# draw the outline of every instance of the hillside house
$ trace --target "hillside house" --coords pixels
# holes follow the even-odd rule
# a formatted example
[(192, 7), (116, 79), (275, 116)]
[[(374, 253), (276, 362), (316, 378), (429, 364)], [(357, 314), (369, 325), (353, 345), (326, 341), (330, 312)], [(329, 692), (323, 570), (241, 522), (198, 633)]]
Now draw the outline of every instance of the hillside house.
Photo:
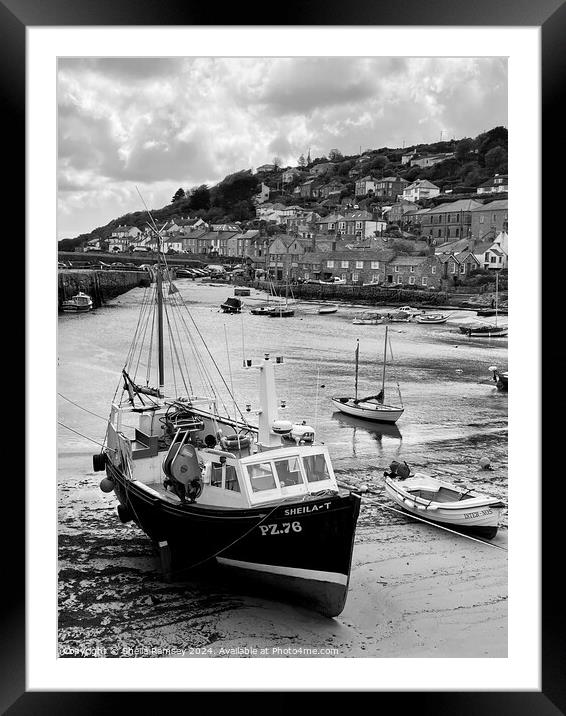
[(492, 178), (481, 184), (477, 188), (477, 194), (492, 193), (501, 193), (508, 192), (508, 174), (495, 174)]
[(428, 199), (440, 195), (440, 188), (431, 182), (425, 179), (419, 179), (405, 187), (402, 192), (402, 198), (414, 203), (424, 199)]
[(431, 244), (441, 244), (455, 239), (470, 237), (472, 233), (472, 213), (474, 209), (481, 208), (481, 204), (471, 199), (465, 199), (447, 203), (431, 208), (420, 216), (421, 235), (427, 238)]
[(471, 213), (471, 235), (476, 239), (480, 241), (487, 240), (488, 237), (495, 239), (499, 233), (508, 231), (508, 199), (494, 201), (475, 207)]
[(398, 177), (389, 176), (376, 181), (374, 192), (375, 196), (383, 200), (391, 200), (395, 201), (400, 195), (402, 196), (404, 190), (409, 184), (408, 180)]

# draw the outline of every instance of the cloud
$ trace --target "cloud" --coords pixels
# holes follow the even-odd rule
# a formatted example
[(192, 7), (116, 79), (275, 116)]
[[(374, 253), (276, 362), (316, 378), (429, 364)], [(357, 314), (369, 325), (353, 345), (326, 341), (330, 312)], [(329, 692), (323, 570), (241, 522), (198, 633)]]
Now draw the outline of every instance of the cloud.
[(473, 136), (498, 124), (507, 124), (507, 67), (505, 58), (382, 58), (376, 57), (234, 58), (60, 58), (58, 65), (58, 147), (61, 232), (66, 236), (86, 231), (109, 220), (108, 208), (126, 202), (119, 213), (140, 209), (135, 184), (140, 184), (159, 201), (167, 202), (178, 187), (217, 183), (228, 173), (257, 166), (279, 155), (284, 165), (295, 165), (300, 154), (311, 150), (311, 157), (326, 155), (332, 147), (350, 155), (371, 147), (398, 147), (445, 138)]

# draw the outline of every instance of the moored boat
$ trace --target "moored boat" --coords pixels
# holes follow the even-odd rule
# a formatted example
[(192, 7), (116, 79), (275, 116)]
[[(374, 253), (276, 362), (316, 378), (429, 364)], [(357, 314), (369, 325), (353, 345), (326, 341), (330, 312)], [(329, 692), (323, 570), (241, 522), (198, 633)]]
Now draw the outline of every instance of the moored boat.
[(80, 291), (70, 299), (62, 302), (62, 308), (63, 312), (86, 312), (93, 309), (93, 302), (90, 296), (81, 291)]
[[(334, 407), (341, 412), (354, 417), (377, 422), (394, 423), (400, 418), (404, 411), (403, 405), (396, 406), (385, 403), (385, 381), (387, 358), (388, 334), (388, 328), (386, 325), (385, 332), (382, 382), (381, 391), (377, 394), (358, 399), (359, 348), (359, 341), (357, 342), (355, 354), (355, 378), (354, 397), (343, 397), (337, 396), (331, 398)], [(399, 389), (399, 398), (401, 402), (401, 395)]]
[(467, 533), (473, 533), (488, 539), (494, 538), (498, 530), (501, 512), (506, 506), (500, 499), (481, 494), (472, 489), (461, 488), (450, 483), (422, 473), (417, 473), (406, 478), (399, 477), (394, 473), (386, 472), (385, 493), (404, 510), (421, 518)]
[(428, 314), (420, 314), (416, 316), (416, 322), (423, 324), (441, 324), (446, 323), (448, 316), (443, 314), (437, 313), (432, 313)]
[(240, 313), (243, 304), (241, 300), (237, 298), (233, 297), (229, 297), (221, 304), (221, 308), (224, 313)]
[[(114, 491), (118, 499), (118, 514), (122, 522), (134, 521), (153, 542), (161, 558), (162, 569), (168, 578), (189, 576), (195, 568), (220, 567), (256, 583), (276, 588), (278, 596), (292, 595), (293, 599), (332, 618), (342, 611), (347, 597), (356, 524), (361, 495), (338, 487), (327, 446), (316, 442), (314, 430), (310, 426), (279, 419), (274, 370), (284, 361), (265, 354), (261, 360), (245, 360), (245, 369), (257, 371), (259, 384), (259, 409), (252, 413), (249, 405), (242, 412), (182, 298), (169, 279), (166, 267), (160, 266), (151, 302), (144, 299), (140, 315), (141, 322), (156, 327), (157, 347), (153, 343), (153, 331), (138, 330), (121, 376), (122, 390), (112, 404), (103, 451), (93, 457), (94, 469), (107, 471), (100, 488), (107, 492)], [(157, 348), (157, 360), (150, 362), (157, 387), (150, 387), (150, 370), (139, 366), (139, 358), (148, 340), (150, 353)], [(165, 382), (165, 346), (170, 351), (173, 387), (186, 386), (181, 395)], [(199, 379), (212, 394), (203, 396), (196, 392), (186, 366), (198, 365), (192, 380)], [(228, 401), (217, 392), (211, 378), (213, 368), (219, 373)], [(195, 352), (195, 361), (185, 361), (185, 349)], [(170, 336), (168, 342), (163, 335), (165, 313)], [(196, 354), (197, 340), (202, 341), (206, 352)], [(258, 425), (249, 422), (247, 415), (257, 413)], [(234, 406), (234, 415), (228, 415), (226, 403)], [(163, 292), (163, 281), (170, 281), (169, 292)], [(212, 367), (204, 365), (205, 354), (209, 355)], [(146, 385), (137, 382), (138, 369)]]
[(504, 392), (508, 392), (508, 371), (500, 371), (497, 366), (490, 366), (489, 370), (493, 373), (493, 380), (495, 381), (497, 389)]
[(329, 305), (330, 306), (323, 306), (319, 307), (318, 312), (318, 314), (323, 315), (332, 314), (337, 312), (337, 308), (338, 307)]
[(503, 326), (498, 326), (494, 324), (483, 324), (479, 325), (460, 325), (459, 329), (461, 332), (469, 337), (483, 337), (487, 338), (498, 337), (506, 337), (508, 334), (508, 328)]

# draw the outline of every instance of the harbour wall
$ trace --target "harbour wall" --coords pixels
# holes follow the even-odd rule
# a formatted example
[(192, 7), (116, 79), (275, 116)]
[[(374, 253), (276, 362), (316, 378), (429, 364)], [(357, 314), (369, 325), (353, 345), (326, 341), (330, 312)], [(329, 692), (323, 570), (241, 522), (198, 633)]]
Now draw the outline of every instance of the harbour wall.
[(104, 302), (139, 286), (148, 286), (150, 281), (149, 274), (145, 271), (135, 271), (72, 269), (59, 269), (58, 274), (58, 306), (60, 310), (64, 301), (69, 299), (80, 291), (82, 291), (91, 297), (96, 307), (101, 306)]
[[(394, 305), (402, 306), (406, 305), (426, 307), (451, 308), (476, 308), (480, 306), (489, 306), (495, 294), (475, 291), (471, 288), (470, 293), (422, 290), (405, 288), (385, 288), (381, 286), (369, 286), (338, 284), (306, 284), (291, 285), (288, 296), (297, 299), (320, 301), (343, 301), (348, 303), (365, 304), (369, 306)], [(267, 292), (271, 290), (280, 296), (284, 296), (286, 289), (284, 283), (271, 284), (264, 281), (253, 281), (245, 284)], [(507, 305), (507, 292), (499, 296), (500, 306)]]

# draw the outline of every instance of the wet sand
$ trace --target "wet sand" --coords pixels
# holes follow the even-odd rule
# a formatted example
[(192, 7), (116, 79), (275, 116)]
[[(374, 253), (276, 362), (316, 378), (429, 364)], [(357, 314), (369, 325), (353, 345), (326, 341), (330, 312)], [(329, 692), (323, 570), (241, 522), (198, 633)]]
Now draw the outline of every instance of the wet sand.
[[(166, 656), (255, 657), (505, 657), (507, 653), (507, 552), (490, 545), (472, 541), (381, 508), (364, 498), (357, 530), (349, 594), (344, 612), (332, 620), (295, 605), (267, 598), (260, 592), (243, 594), (221, 575), (214, 578), (196, 575), (191, 581), (167, 583), (161, 579), (158, 560), (147, 537), (133, 524), (122, 525), (115, 514), (115, 496), (99, 492), (100, 472), (76, 479), (73, 467), (86, 456), (71, 454), (60, 459), (60, 500), (59, 647), (61, 656), (152, 657)], [(379, 474), (368, 472), (350, 483), (368, 482), (372, 490), (379, 491)], [(501, 528), (493, 543), (507, 548), (507, 529)], [(497, 484), (497, 470), (491, 475)]]
[[(343, 614), (331, 620), (297, 606), (236, 588), (220, 576), (213, 579), (196, 574), (187, 582), (164, 583), (149, 539), (132, 523), (122, 525), (116, 514), (116, 498), (98, 490), (102, 473), (92, 472), (92, 454), (98, 447), (60, 426), (59, 433), (59, 644), (61, 656), (143, 656), (505, 657), (507, 652), (507, 552), (487, 544), (477, 543), (380, 508), (364, 498), (357, 527), (349, 594)], [(332, 411), (329, 396), (353, 390), (353, 348), (358, 337), (362, 345), (361, 390), (372, 390), (379, 379), (383, 333), (379, 327), (352, 325), (356, 307), (342, 305), (338, 313), (321, 318), (308, 306), (284, 323), (248, 314), (229, 318), (218, 312), (219, 301), (226, 299), (226, 287), (203, 287), (186, 280), (177, 282), (199, 324), (206, 325), (214, 354), (223, 362), (225, 326), (232, 344), (240, 346), (245, 327), (246, 355), (260, 355), (265, 347), (286, 356), (277, 379), (281, 398), (286, 398), (292, 418), (314, 420), (318, 438), (328, 446), (338, 481), (354, 488), (366, 483), (379, 500), (394, 506), (383, 493), (383, 472), (394, 458), (407, 460), (413, 468), (507, 501), (507, 394), (496, 391), (488, 365), (507, 366), (507, 340), (470, 342), (458, 332), (457, 323), (471, 315), (462, 311), (443, 326), (401, 325), (390, 330), (395, 358), (390, 373), (390, 395), (395, 395), (394, 380), (402, 386), (405, 411), (396, 428), (364, 424)], [(59, 319), (58, 390), (78, 405), (59, 400), (60, 422), (88, 437), (102, 441), (106, 415), (136, 323), (144, 291), (136, 288), (105, 307), (82, 316), (65, 315)], [(239, 402), (253, 401), (257, 389), (248, 371), (233, 372)], [(507, 513), (494, 543), (507, 546)], [(488, 455), (494, 470), (480, 470), (479, 460)]]

